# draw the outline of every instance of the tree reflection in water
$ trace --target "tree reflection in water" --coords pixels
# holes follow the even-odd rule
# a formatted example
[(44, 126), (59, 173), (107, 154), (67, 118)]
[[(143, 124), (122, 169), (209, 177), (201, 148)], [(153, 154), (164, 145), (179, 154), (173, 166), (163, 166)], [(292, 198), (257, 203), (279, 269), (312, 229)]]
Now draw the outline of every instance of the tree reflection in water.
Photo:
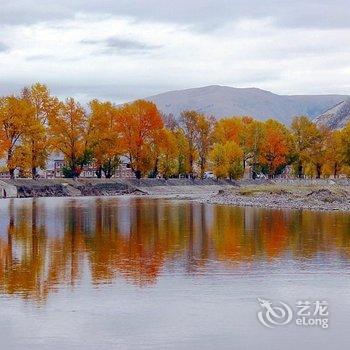
[(335, 254), (346, 259), (350, 251), (350, 214), (300, 211), (265, 210), (250, 208), (239, 208), (162, 200), (155, 200), (139, 198), (85, 198), (81, 199), (49, 199), (7, 200), (1, 202), (0, 265), (0, 292), (5, 295), (18, 294), (24, 298), (44, 302), (52, 292), (65, 285), (73, 287), (80, 282), (86, 265), (91, 283), (96, 285), (111, 283), (119, 278), (141, 287), (154, 284), (162, 273), (177, 272), (190, 275), (203, 274), (213, 269), (213, 263), (230, 271), (250, 264), (269, 263), (287, 257), (296, 261), (317, 258), (320, 253)]

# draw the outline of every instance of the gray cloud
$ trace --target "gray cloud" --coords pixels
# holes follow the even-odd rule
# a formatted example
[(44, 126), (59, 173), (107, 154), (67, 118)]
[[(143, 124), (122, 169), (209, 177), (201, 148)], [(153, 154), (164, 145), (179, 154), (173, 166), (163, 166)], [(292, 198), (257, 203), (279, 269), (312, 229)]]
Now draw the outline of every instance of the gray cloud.
[[(2, 4), (0, 15), (0, 33), (10, 48), (0, 42), (1, 65), (0, 70), (0, 95), (17, 91), (22, 87), (38, 80), (49, 85), (54, 93), (63, 98), (69, 95), (74, 96), (84, 103), (93, 97), (112, 100), (117, 103), (170, 90), (214, 84), (241, 86), (255, 86), (281, 93), (332, 92), (348, 93), (350, 88), (347, 79), (349, 68), (349, 39), (350, 23), (348, 19), (347, 0), (311, 0), (307, 2), (299, 0), (270, 1), (252, 0), (178, 0), (174, 1), (158, 0), (101, 0), (97, 2), (90, 0), (63, 0), (52, 2), (41, 0), (18, 0)], [(245, 19), (265, 19), (261, 22), (248, 22), (236, 27), (235, 23)], [(12, 26), (18, 24), (27, 25), (47, 21), (38, 27), (25, 28)], [(123, 19), (130, 17), (130, 21), (110, 21), (113, 15)], [(346, 30), (315, 31), (314, 28)], [(159, 21), (170, 25), (151, 25)], [(86, 18), (80, 14), (93, 15)]]
[(51, 60), (55, 59), (55, 56), (51, 55), (31, 55), (33, 56), (28, 56), (27, 55), (26, 60), (31, 61), (44, 61)]
[(98, 45), (103, 47), (102, 53), (111, 53), (115, 52), (120, 53), (144, 53), (161, 47), (157, 45), (152, 45), (133, 40), (123, 39), (115, 37), (111, 37), (104, 40), (89, 40), (91, 39), (82, 40), (81, 43), (89, 45)]
[(0, 42), (0, 53), (3, 52), (9, 51), (7, 50), (9, 49), (8, 46)]
[(197, 29), (209, 30), (229, 22), (233, 22), (243, 18), (261, 19), (266, 17), (271, 18), (276, 25), (286, 27), (338, 28), (350, 27), (348, 0), (287, 0), (283, 1), (271, 0), (267, 1), (255, 0), (179, 0), (175, 1), (153, 0), (144, 1), (136, 0), (101, 0), (97, 2), (93, 0), (62, 0), (58, 2), (49, 2), (45, 0), (20, 0), (15, 2), (13, 1), (2, 4), (0, 15), (0, 23), (7, 24), (23, 24), (73, 18), (76, 13), (95, 14), (106, 14), (118, 16), (129, 16), (141, 21), (174, 22), (192, 26)]

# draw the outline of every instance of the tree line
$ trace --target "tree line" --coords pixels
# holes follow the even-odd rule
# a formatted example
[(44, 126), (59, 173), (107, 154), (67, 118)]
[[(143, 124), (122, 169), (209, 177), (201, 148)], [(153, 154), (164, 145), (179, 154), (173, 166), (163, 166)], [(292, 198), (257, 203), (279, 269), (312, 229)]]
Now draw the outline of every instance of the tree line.
[(96, 176), (110, 178), (115, 172), (120, 162), (121, 157), (126, 157), (131, 169), (137, 178), (161, 176), (165, 178), (182, 176), (203, 178), (208, 170), (212, 170), (217, 178), (237, 179), (242, 177), (246, 166), (250, 166), (253, 178), (262, 173), (272, 177), (282, 173), (288, 165), (293, 175), (300, 177), (337, 177), (341, 174), (350, 175), (350, 122), (344, 129), (333, 131), (321, 126), (317, 126), (306, 116), (294, 117), (290, 128), (273, 119), (261, 121), (245, 116), (235, 116), (219, 120), (194, 111), (183, 111), (178, 119), (171, 115), (162, 115), (153, 102), (138, 100), (118, 107), (112, 103), (95, 100), (90, 101), (86, 109), (72, 97), (62, 101), (51, 94), (47, 86), (37, 83), (24, 89), (17, 95), (0, 97), (0, 151), (6, 162), (6, 168), (12, 179), (17, 168), (21, 177), (38, 177), (38, 169), (44, 169), (50, 154), (55, 151), (63, 154), (65, 162), (62, 174), (66, 177), (78, 177), (86, 165), (94, 166)]

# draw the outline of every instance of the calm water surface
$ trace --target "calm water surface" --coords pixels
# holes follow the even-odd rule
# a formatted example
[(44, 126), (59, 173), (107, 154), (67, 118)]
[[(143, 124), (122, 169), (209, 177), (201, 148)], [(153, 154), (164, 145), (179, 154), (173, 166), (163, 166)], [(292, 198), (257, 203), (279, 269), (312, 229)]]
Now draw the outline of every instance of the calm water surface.
[[(0, 349), (233, 349), (345, 349), (349, 346), (350, 298), (350, 215), (345, 213), (328, 213), (237, 208), (167, 200), (123, 198), (54, 198), (0, 200)], [(257, 298), (287, 302), (294, 310), (297, 300), (326, 300), (329, 305), (329, 328), (298, 326), (294, 323), (270, 329), (259, 323), (257, 313), (261, 310)]]

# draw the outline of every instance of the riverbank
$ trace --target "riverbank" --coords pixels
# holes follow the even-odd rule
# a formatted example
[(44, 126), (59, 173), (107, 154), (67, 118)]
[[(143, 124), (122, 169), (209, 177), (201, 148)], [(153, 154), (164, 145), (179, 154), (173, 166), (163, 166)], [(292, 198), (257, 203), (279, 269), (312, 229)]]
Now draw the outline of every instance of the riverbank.
[(201, 189), (190, 187), (178, 186), (171, 189), (163, 187), (156, 187), (148, 189), (143, 189), (152, 197), (170, 198), (197, 201), (202, 203), (257, 207), (276, 209), (301, 209), (327, 211), (350, 211), (350, 181), (346, 179), (336, 180), (298, 180), (244, 180), (236, 182), (231, 185), (222, 185), (219, 187), (202, 186)]
[[(232, 181), (224, 180), (207, 179), (203, 180), (179, 179), (171, 179), (167, 180), (161, 179), (106, 179), (88, 178), (74, 179), (57, 179), (39, 179), (35, 180), (29, 179), (2, 179), (0, 182), (0, 188), (5, 189), (5, 194), (3, 193), (2, 197), (16, 197), (20, 198), (37, 197), (64, 197), (68, 196), (72, 197), (81, 196), (110, 196), (130, 194), (137, 195), (167, 195), (186, 194), (190, 196), (200, 196), (217, 193), (221, 189), (227, 189), (238, 184)], [(11, 193), (8, 188), (11, 188)]]
[(205, 203), (241, 206), (250, 206), (282, 209), (298, 209), (342, 211), (350, 211), (350, 181), (346, 179), (338, 180), (251, 180), (234, 181), (207, 179), (203, 180), (177, 179), (166, 180), (162, 179), (80, 179), (40, 179), (36, 180), (26, 179), (3, 179), (0, 184), (3, 188), (2, 193), (11, 188), (11, 197), (27, 198), (32, 197), (60, 197), (133, 195), (138, 196), (148, 196), (154, 198), (164, 198), (184, 200), (191, 200)]
[(261, 207), (265, 208), (282, 209), (301, 209), (325, 211), (350, 211), (350, 187), (349, 183), (339, 184), (333, 181), (316, 181), (302, 182), (295, 181), (291, 182), (274, 182), (256, 185), (254, 184), (245, 185), (234, 188), (220, 190), (217, 194), (204, 200), (206, 203), (242, 206)]

